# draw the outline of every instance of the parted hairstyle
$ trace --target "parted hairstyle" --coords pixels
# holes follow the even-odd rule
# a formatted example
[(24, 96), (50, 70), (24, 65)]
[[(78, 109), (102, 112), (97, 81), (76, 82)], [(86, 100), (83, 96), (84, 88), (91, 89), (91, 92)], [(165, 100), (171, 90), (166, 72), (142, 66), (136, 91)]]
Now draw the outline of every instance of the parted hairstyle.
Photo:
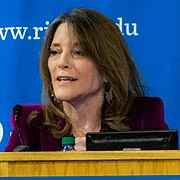
[[(65, 135), (71, 135), (72, 126), (63, 110), (63, 106), (61, 102), (54, 101), (54, 97), (51, 97), (53, 90), (50, 73), (48, 66), (48, 59), (50, 55), (50, 47), (56, 30), (60, 24), (67, 23), (73, 30), (73, 32), (79, 41), (81, 47), (87, 56), (91, 58), (97, 65), (100, 71), (106, 79), (112, 91), (113, 97), (110, 104), (107, 103), (106, 98), (104, 98), (104, 103), (102, 107), (102, 114), (101, 121), (110, 128), (117, 131), (125, 131), (130, 129), (127, 122), (127, 115), (131, 108), (134, 96), (145, 96), (145, 90), (141, 80), (141, 76), (134, 62), (124, 39), (117, 25), (110, 19), (96, 10), (85, 8), (76, 8), (71, 11), (60, 15), (49, 27), (46, 33), (44, 44), (42, 48), (41, 55), (40, 67), (43, 83), (43, 91), (44, 111), (45, 117), (44, 124), (52, 135), (57, 138), (60, 138)], [(65, 121), (65, 125), (61, 127), (57, 125), (57, 119)]]

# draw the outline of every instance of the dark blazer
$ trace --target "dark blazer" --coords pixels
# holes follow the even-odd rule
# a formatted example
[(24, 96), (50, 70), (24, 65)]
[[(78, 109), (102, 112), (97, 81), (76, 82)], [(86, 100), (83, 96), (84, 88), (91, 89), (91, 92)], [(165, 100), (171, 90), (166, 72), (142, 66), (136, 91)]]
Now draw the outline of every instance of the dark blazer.
[[(162, 101), (160, 98), (140, 97), (136, 97), (133, 102), (132, 107), (128, 115), (129, 123), (130, 128), (135, 131), (154, 130), (165, 130), (169, 129), (167, 124), (165, 123), (164, 118), (164, 106)], [(57, 139), (47, 132), (46, 128), (42, 127), (43, 128), (37, 128), (29, 126), (28, 127), (27, 120), (28, 116), (31, 112), (35, 110), (39, 112), (39, 118), (43, 120), (43, 114), (42, 105), (26, 105), (22, 106), (22, 112), (18, 118), (18, 121), (19, 127), (24, 144), (30, 146), (30, 150), (33, 151), (60, 151), (61, 149), (61, 139)], [(21, 144), (14, 116), (13, 114), (11, 118), (11, 123), (13, 127), (13, 130), (10, 138), (8, 144), (5, 149), (6, 152), (11, 152), (15, 148)]]

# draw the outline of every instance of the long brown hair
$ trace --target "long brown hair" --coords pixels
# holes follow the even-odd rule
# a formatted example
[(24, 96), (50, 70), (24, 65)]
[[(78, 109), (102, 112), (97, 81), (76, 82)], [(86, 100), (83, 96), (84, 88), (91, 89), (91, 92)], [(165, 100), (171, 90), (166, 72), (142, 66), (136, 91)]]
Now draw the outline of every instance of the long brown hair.
[[(53, 91), (50, 73), (48, 67), (48, 60), (50, 53), (50, 47), (56, 30), (60, 24), (65, 22), (73, 28), (73, 32), (77, 37), (81, 45), (87, 56), (91, 57), (97, 65), (100, 70), (103, 74), (112, 90), (113, 98), (109, 105), (105, 99), (102, 110), (102, 122), (111, 128), (118, 131), (124, 131), (129, 129), (129, 128), (126, 122), (128, 113), (132, 104), (134, 96), (144, 96), (144, 88), (141, 82), (141, 77), (139, 72), (134, 63), (124, 39), (117, 25), (111, 20), (99, 12), (97, 11), (85, 8), (76, 8), (69, 12), (60, 15), (50, 26), (47, 31), (43, 48), (42, 47), (40, 67), (43, 83), (43, 98), (47, 100), (44, 104), (45, 119), (44, 123), (48, 128), (54, 137), (58, 138), (71, 133), (71, 125), (68, 120), (68, 119), (63, 111), (62, 102), (57, 103), (51, 96)], [(58, 118), (65, 120), (65, 125), (62, 129), (56, 124)]]

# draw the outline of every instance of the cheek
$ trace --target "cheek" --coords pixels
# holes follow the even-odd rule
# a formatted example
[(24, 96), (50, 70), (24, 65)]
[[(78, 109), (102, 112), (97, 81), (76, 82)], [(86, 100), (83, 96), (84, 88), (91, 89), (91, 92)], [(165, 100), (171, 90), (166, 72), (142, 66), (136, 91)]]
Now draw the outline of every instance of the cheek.
[(88, 82), (89, 79), (89, 83), (93, 85), (94, 83), (94, 85), (98, 85), (102, 83), (102, 76), (98, 70), (96, 66), (91, 66), (88, 68), (84, 68), (83, 72), (84, 70), (84, 80), (85, 78)]

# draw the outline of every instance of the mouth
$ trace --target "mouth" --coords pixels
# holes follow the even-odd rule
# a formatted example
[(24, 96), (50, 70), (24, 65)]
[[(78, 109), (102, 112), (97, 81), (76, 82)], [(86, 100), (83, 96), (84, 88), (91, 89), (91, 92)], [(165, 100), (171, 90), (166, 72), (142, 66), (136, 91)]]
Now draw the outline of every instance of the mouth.
[(58, 80), (60, 82), (67, 82), (76, 81), (77, 79), (72, 77), (64, 76), (59, 76), (55, 79)]

